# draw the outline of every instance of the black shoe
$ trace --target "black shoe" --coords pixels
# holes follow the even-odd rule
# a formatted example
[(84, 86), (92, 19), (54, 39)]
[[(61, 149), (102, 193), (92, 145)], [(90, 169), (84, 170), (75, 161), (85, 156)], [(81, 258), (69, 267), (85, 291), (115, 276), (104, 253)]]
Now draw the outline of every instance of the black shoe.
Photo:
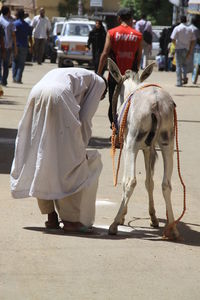
[(187, 76), (184, 80), (183, 78), (183, 84), (187, 84), (188, 83), (188, 79)]

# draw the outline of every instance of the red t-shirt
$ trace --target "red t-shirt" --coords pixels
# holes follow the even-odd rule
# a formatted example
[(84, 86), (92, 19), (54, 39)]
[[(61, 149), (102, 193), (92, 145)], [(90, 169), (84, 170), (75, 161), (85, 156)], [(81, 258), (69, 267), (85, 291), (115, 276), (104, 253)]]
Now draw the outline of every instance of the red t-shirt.
[(111, 41), (111, 48), (114, 56), (113, 58), (117, 64), (120, 70), (122, 75), (124, 75), (125, 71), (128, 69), (132, 69), (134, 60), (135, 59), (135, 55), (138, 49), (142, 39), (142, 34), (131, 27), (130, 26), (126, 26), (120, 25), (120, 26), (113, 28), (108, 31), (110, 35)]

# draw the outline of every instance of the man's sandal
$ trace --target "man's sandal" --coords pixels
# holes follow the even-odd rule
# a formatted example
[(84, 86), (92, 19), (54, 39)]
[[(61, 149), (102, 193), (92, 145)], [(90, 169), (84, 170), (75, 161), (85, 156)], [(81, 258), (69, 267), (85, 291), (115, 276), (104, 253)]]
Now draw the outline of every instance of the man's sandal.
[(79, 222), (72, 222), (66, 221), (62, 221), (63, 225), (64, 225), (63, 228), (62, 228), (65, 233), (76, 233), (74, 234), (78, 233), (85, 234), (93, 233), (93, 231), (92, 227), (88, 227)]
[(49, 214), (48, 215), (48, 221), (45, 222), (45, 227), (48, 229), (58, 229), (60, 228), (59, 224), (58, 217), (57, 213), (55, 211)]

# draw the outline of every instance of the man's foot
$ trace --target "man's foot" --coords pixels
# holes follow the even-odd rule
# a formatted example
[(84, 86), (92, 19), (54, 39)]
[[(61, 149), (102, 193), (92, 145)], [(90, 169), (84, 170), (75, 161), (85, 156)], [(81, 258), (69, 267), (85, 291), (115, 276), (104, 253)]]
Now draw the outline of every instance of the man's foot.
[(188, 83), (188, 79), (187, 76), (184, 80), (183, 78), (183, 84), (187, 84)]
[(57, 213), (55, 211), (49, 214), (48, 215), (48, 221), (45, 222), (45, 227), (48, 229), (58, 229), (60, 228), (59, 224), (58, 217)]
[(88, 227), (79, 222), (75, 222), (63, 221), (62, 219), (63, 226), (64, 224), (63, 229), (65, 233), (92, 233), (93, 231), (91, 227)]

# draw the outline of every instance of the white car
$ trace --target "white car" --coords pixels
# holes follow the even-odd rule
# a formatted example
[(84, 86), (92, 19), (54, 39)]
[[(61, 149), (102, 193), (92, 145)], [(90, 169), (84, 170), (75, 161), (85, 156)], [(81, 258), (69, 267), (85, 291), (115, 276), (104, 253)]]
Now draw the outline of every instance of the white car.
[(65, 21), (60, 35), (57, 41), (57, 51), (58, 63), (58, 67), (73, 66), (73, 61), (80, 63), (78, 64), (86, 63), (90, 64), (92, 60), (92, 54), (91, 50), (87, 52), (86, 48), (89, 32), (93, 29), (95, 25), (95, 21), (91, 21), (87, 19), (76, 18)]

